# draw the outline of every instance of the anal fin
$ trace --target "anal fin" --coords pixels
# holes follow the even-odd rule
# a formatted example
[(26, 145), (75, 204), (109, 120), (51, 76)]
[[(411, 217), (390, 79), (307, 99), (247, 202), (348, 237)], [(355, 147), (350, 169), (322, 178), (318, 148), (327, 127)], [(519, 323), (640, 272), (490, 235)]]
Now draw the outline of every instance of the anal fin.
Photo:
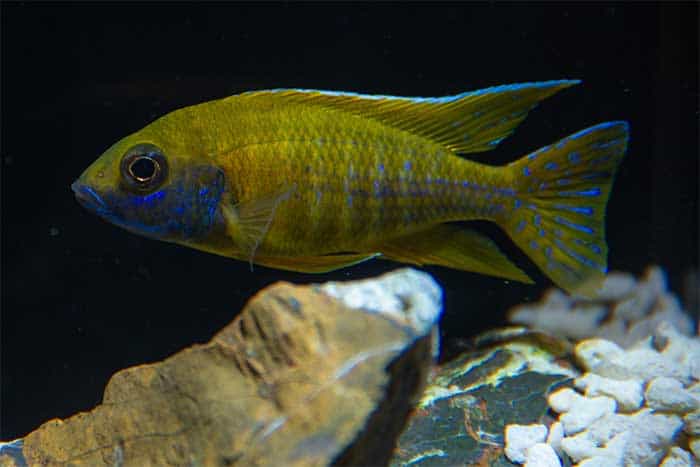
[(493, 241), (473, 230), (441, 224), (420, 232), (393, 239), (378, 246), (384, 258), (406, 263), (418, 265), (428, 264), (437, 265), (494, 276), (526, 283), (534, 283), (531, 279), (502, 253)]

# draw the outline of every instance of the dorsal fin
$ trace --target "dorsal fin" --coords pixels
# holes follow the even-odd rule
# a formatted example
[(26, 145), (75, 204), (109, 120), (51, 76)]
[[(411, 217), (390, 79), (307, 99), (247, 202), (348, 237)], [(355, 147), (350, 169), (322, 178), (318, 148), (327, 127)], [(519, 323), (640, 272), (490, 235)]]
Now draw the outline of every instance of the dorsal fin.
[(275, 89), (243, 93), (239, 97), (273, 96), (293, 102), (330, 108), (381, 121), (386, 124), (430, 139), (443, 145), (456, 153), (471, 153), (487, 151), (496, 147), (501, 140), (508, 136), (538, 102), (565, 88), (578, 84), (578, 79), (504, 85), (443, 97), (429, 98), (358, 94), (354, 93), (303, 89)]

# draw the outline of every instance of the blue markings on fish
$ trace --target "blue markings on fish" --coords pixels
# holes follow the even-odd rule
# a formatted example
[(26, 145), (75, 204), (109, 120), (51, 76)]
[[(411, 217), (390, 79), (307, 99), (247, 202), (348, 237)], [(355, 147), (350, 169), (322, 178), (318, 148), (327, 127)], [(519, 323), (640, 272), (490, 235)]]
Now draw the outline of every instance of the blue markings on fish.
[(593, 234), (593, 229), (584, 225), (577, 224), (559, 216), (554, 216), (554, 221), (560, 224), (588, 234)]

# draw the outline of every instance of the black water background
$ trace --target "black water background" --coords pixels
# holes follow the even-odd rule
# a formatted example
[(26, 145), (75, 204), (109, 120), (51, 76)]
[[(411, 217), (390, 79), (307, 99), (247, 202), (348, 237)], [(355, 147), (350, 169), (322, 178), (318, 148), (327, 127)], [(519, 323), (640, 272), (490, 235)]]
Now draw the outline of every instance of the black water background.
[[(321, 277), (257, 268), (251, 274), (248, 265), (135, 236), (92, 217), (74, 201), (68, 186), (91, 161), (116, 140), (175, 108), (247, 90), (275, 87), (303, 87), (402, 95), (444, 95), (503, 83), (580, 77), (585, 83), (544, 102), (498, 150), (479, 159), (502, 164), (589, 125), (622, 118), (631, 122), (632, 136), (629, 152), (619, 173), (608, 210), (609, 267), (640, 273), (653, 262), (667, 268), (673, 288), (680, 291), (685, 273), (697, 266), (698, 84), (697, 3), (658, 6), (654, 4), (396, 4), (166, 4), (2, 4), (2, 327), (0, 440), (22, 436), (50, 418), (68, 416), (99, 403), (106, 380), (119, 368), (161, 359), (194, 342), (204, 342), (231, 319), (253, 293), (276, 280), (301, 282), (370, 277), (398, 265), (377, 261)], [(445, 289), (444, 339), (449, 343), (503, 322), (505, 311), (514, 304), (538, 298), (548, 283), (496, 228), (481, 226), (539, 281), (533, 287), (436, 267), (425, 267)]]

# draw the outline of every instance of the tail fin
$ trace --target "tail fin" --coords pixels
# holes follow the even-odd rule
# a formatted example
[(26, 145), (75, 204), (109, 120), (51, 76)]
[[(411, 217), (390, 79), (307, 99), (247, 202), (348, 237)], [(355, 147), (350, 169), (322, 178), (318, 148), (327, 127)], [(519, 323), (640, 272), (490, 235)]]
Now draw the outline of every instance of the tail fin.
[(588, 295), (593, 292), (607, 271), (607, 248), (604, 223), (606, 206), (616, 170), (626, 150), (628, 139), (628, 123), (620, 121), (604, 123), (588, 128), (530, 154), (508, 166), (517, 193), (512, 212), (501, 224), (517, 244), (556, 285), (568, 291)]

